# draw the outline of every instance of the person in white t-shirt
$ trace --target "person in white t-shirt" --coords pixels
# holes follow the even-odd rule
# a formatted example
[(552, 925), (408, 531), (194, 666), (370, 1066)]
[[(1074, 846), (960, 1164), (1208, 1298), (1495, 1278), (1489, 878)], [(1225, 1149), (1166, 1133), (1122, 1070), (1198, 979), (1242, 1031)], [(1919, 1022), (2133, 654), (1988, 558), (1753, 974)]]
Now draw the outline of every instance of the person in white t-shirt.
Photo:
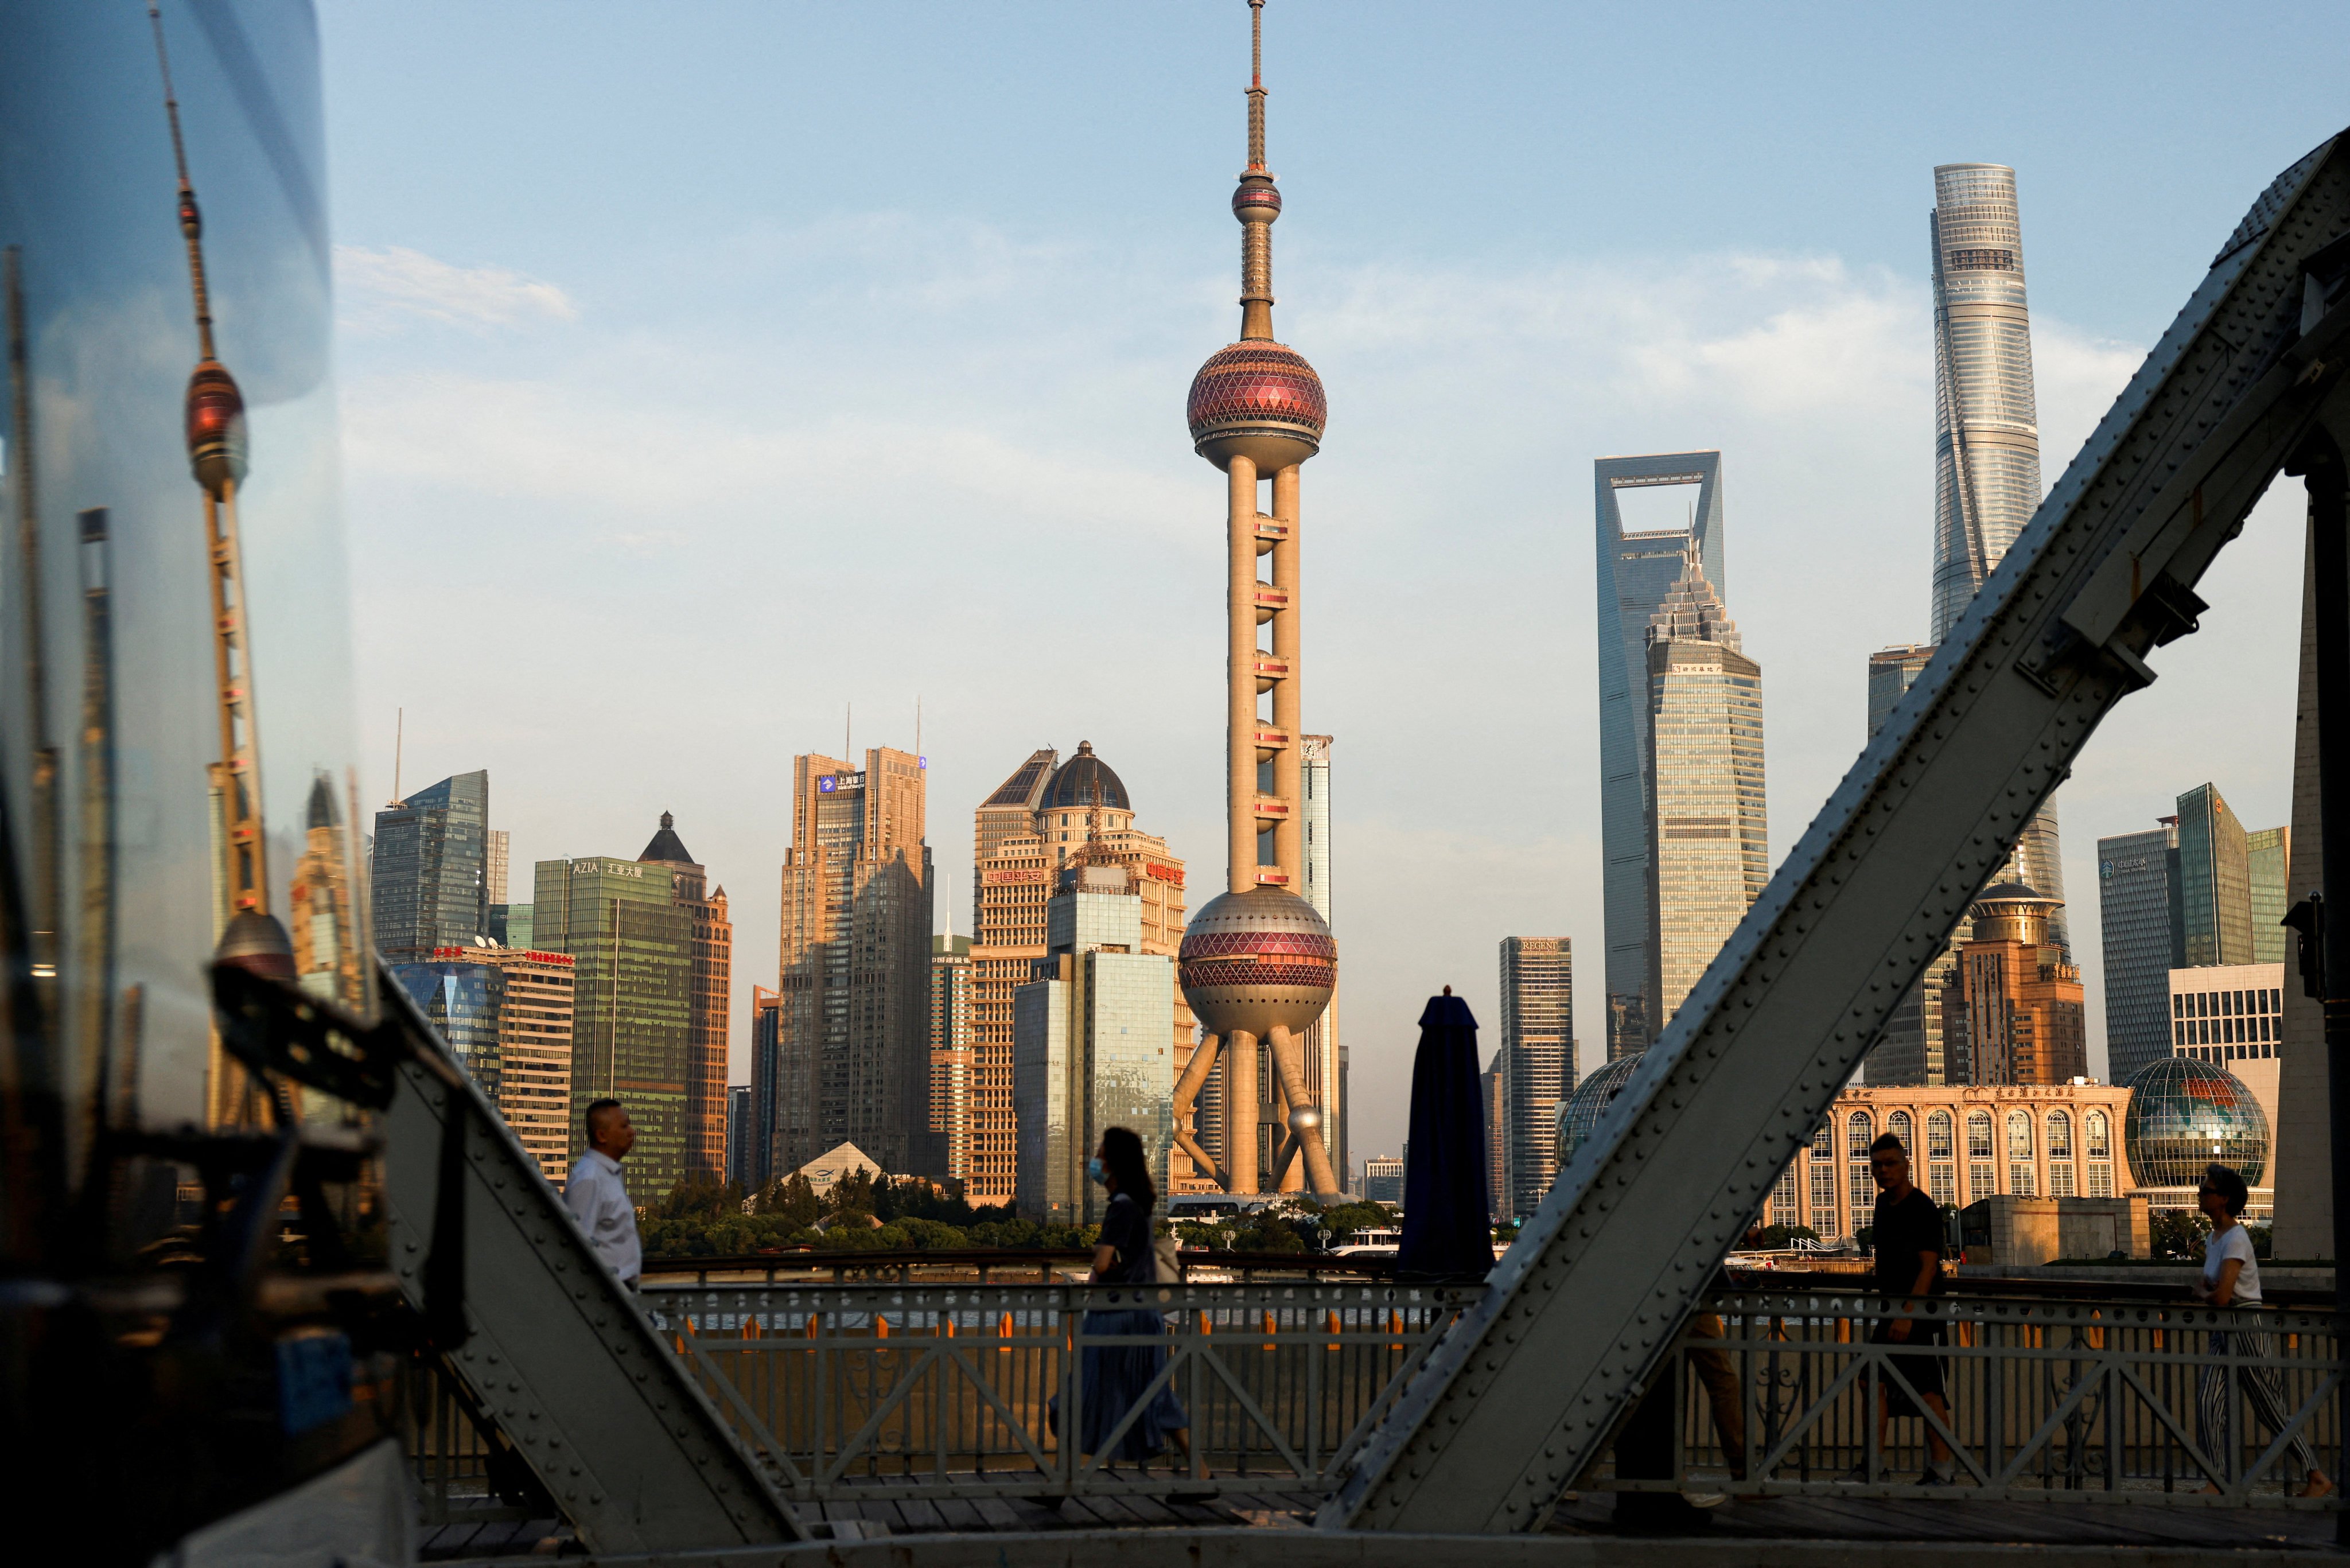
[(625, 1187), (620, 1163), (633, 1147), (636, 1136), (628, 1113), (619, 1101), (603, 1097), (588, 1106), (584, 1123), (589, 1147), (572, 1165), (564, 1197), (599, 1257), (625, 1286), (632, 1290), (639, 1284), (641, 1252), (634, 1206)]
[[(2259, 1267), (2251, 1241), (2240, 1219), (2250, 1195), (2241, 1174), (2219, 1163), (2209, 1165), (2198, 1189), (2198, 1207), (2212, 1222), (2201, 1274), (2192, 1290), (2196, 1298), (2220, 1309), (2260, 1303), (2262, 1297)], [(2198, 1444), (2208, 1457), (2224, 1467), (2229, 1444), (2243, 1440), (2236, 1429), (2236, 1402), (2231, 1397), (2227, 1367), (2215, 1362), (2203, 1367), (2198, 1402)], [(2271, 1364), (2237, 1366), (2234, 1385), (2241, 1390), (2258, 1419), (2272, 1431), (2283, 1431), (2289, 1418), (2277, 1368)], [(2233, 1355), (2264, 1362), (2274, 1354), (2272, 1335), (2254, 1329), (2213, 1329), (2209, 1345), (2213, 1357)], [(2315, 1460), (2303, 1428), (2289, 1439), (2292, 1457), (2308, 1480), (2303, 1497), (2324, 1497), (2335, 1489)], [(2220, 1490), (2213, 1481), (2205, 1490)]]

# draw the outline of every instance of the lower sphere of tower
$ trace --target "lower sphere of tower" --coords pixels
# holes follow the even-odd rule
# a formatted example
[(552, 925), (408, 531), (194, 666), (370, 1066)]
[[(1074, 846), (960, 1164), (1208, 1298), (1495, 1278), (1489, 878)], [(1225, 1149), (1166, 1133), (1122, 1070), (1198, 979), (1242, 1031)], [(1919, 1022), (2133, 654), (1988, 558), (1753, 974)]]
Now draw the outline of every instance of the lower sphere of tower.
[(1287, 1126), (1292, 1132), (1302, 1138), (1305, 1134), (1319, 1128), (1322, 1119), (1320, 1112), (1311, 1105), (1296, 1106), (1291, 1110), (1287, 1118)]
[(1301, 1033), (1324, 1013), (1336, 983), (1336, 948), (1326, 923), (1310, 903), (1285, 889), (1262, 886), (1250, 891), (1222, 894), (1201, 908), (1187, 926), (1179, 958), (1179, 980), (1189, 1004), (1206, 1030), (1222, 1036), (1243, 1032), (1263, 1041), (1277, 1028)]

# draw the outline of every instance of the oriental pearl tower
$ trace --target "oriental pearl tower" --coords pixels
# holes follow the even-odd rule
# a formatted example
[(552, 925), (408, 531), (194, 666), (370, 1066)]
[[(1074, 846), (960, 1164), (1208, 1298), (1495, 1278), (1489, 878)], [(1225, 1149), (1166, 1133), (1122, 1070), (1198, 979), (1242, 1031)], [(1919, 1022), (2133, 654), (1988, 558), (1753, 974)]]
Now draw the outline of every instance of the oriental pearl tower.
[[(1336, 946), (1322, 916), (1293, 889), (1303, 884), (1301, 787), (1300, 465), (1317, 452), (1327, 412), (1322, 382), (1305, 357), (1273, 338), (1270, 233), (1282, 202), (1265, 161), (1261, 0), (1252, 0), (1253, 68), (1248, 98), (1248, 160), (1232, 205), (1243, 229), (1241, 339), (1210, 356), (1192, 381), (1186, 411), (1195, 451), (1228, 474), (1228, 889), (1191, 917), (1180, 950), (1179, 975), (1188, 1002), (1208, 1033), (1177, 1084), (1174, 1112), (1179, 1146), (1228, 1191), (1253, 1192), (1305, 1186), (1326, 1199), (1340, 1192), (1321, 1134), (1322, 1117), (1303, 1074), (1303, 1035), (1327, 1008), (1336, 981)], [(1189, 1127), (1196, 1095), (1221, 1056), (1224, 1064), (1225, 1145), (1221, 1160), (1210, 1157)], [(1284, 1116), (1277, 1123), (1261, 1119), (1267, 1068)], [(1270, 480), (1271, 514), (1260, 509), (1261, 485)]]

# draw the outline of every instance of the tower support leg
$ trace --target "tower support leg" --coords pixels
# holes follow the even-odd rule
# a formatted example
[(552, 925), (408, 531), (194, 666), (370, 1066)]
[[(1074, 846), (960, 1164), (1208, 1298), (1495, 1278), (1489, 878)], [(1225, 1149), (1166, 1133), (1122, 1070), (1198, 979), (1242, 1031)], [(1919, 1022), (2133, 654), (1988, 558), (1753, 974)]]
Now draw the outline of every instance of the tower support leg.
[(1227, 1190), (1252, 1195), (1260, 1189), (1257, 1126), (1260, 1118), (1257, 1039), (1244, 1032), (1235, 1031), (1227, 1037), (1228, 1091), (1225, 1113)]
[[(1272, 1034), (1273, 1056), (1284, 1099), (1291, 1107), (1309, 1107), (1315, 1104), (1305, 1089), (1301, 1068), (1302, 1044), (1296, 1034), (1284, 1029), (1275, 1029)], [(1305, 1159), (1306, 1179), (1316, 1197), (1328, 1199), (1341, 1196), (1318, 1126), (1305, 1129), (1298, 1138)]]

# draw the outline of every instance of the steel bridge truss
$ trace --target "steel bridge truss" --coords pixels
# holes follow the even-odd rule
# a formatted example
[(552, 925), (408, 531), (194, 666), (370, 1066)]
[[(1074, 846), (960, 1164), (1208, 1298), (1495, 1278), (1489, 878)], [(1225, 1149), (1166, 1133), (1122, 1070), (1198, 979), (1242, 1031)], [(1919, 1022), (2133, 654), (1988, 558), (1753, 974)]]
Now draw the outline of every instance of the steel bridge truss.
[(2350, 213), (2350, 143), (2337, 136), (2293, 165), (2255, 202), (2191, 297), (1905, 699), (1861, 755), (1496, 1271), (1488, 1295), (1445, 1337), (1319, 1517), (1323, 1526), (1491, 1533), (1541, 1529), (1562, 1490), (1596, 1463), (1727, 1253), (1918, 977), (2112, 707), (2155, 679), (2147, 654), (2196, 627), (2195, 585), (2276, 474), (2350, 423), (2350, 310), (2340, 307)]
[[(1479, 1295), (1405, 1334), (1397, 1323), (1223, 1324), (1212, 1311), (1287, 1310), (1222, 1289), (1208, 1317), (1178, 1302), (1169, 1376), (1223, 1402), (1286, 1480), (1332, 1487), (1321, 1526), (1454, 1534), (1539, 1530), (1567, 1485), (1599, 1471), (1612, 1437), (1676, 1345), (1719, 1266), (1908, 990), (2112, 706), (2154, 680), (2147, 653), (2195, 628), (2198, 581), (2278, 472), (2350, 439), (2350, 310), (2341, 307), (2350, 230), (2350, 142), (2336, 137), (2292, 166), (2257, 201), (2203, 281), (1905, 699), (1844, 780)], [(942, 1401), (1005, 1434), (1000, 1460), (1076, 1490), (1122, 1483), (1045, 1444), (986, 1364), (1028, 1355), (1073, 1414), (1082, 1408), (1084, 1328), (1071, 1293), (963, 1334), (962, 1308), (912, 1303), (932, 1333), (886, 1352), (837, 1312), (801, 1319), (798, 1346), (732, 1329), (657, 1325), (598, 1262), (578, 1228), (478, 1094), (407, 1067), (387, 1126), (391, 1246), (410, 1297), (431, 1314), (432, 1265), (461, 1256), (470, 1336), (447, 1353), (453, 1372), (598, 1551), (681, 1551), (802, 1536), (793, 1507), (863, 1463), (931, 1471), (918, 1486), (995, 1486), (984, 1462), (951, 1480), (957, 1452), (982, 1459), (986, 1444), (916, 1418)], [(1341, 1410), (1315, 1385), (1309, 1435), (1263, 1394), (1264, 1367), (1378, 1346), (1394, 1364)], [(2147, 1384), (2135, 1364), (2108, 1357), (2074, 1403)], [(2017, 1450), (1970, 1469), (1978, 1485), (2012, 1482)], [(1836, 1376), (1883, 1380), (1897, 1364), (1860, 1355)], [(830, 1401), (860, 1355), (864, 1391), (833, 1415)], [(2203, 1451), (2236, 1484), (2254, 1470)]]

